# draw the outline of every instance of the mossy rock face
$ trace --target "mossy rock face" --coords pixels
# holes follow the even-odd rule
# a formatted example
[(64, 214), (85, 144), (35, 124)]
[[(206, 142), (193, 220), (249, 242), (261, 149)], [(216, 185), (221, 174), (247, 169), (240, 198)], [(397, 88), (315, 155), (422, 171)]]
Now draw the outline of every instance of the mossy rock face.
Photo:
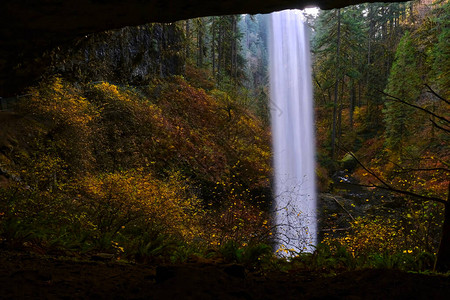
[(51, 71), (77, 82), (89, 82), (106, 81), (125, 85), (129, 84), (137, 86), (146, 84), (155, 77), (166, 77), (183, 73), (185, 64), (182, 56), (183, 34), (179, 26), (162, 24), (148, 24), (135, 27), (128, 27), (90, 35), (79, 41), (75, 47), (71, 44), (55, 53), (58, 58), (52, 62)]
[(343, 170), (344, 169), (350, 171), (354, 170), (358, 164), (355, 158), (349, 153), (347, 153), (339, 162), (341, 165)]

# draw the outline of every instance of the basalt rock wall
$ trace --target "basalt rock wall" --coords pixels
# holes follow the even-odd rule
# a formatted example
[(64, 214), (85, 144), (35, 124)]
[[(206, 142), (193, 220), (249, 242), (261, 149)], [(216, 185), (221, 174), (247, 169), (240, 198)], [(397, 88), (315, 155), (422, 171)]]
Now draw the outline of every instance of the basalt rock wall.
[(59, 74), (70, 80), (84, 82), (107, 81), (119, 84), (143, 85), (148, 83), (150, 79), (156, 76), (163, 77), (182, 73), (184, 66), (184, 58), (182, 54), (183, 35), (179, 27), (174, 24), (149, 24), (130, 27), (93, 34), (79, 39), (71, 45), (56, 48), (48, 55), (49, 67), (46, 73)]
[[(71, 45), (77, 39), (92, 33), (153, 22), (171, 22), (178, 20), (202, 16), (244, 13), (264, 13), (289, 8), (303, 8), (308, 5), (315, 5), (325, 9), (334, 8), (365, 2), (364, 0), (225, 0), (221, 1), (201, 0), (53, 0), (1, 0), (0, 5), (0, 96), (11, 96), (17, 94), (24, 87), (36, 80), (48, 66), (49, 61), (44, 54), (58, 46)], [(392, 2), (397, 0), (386, 0)]]

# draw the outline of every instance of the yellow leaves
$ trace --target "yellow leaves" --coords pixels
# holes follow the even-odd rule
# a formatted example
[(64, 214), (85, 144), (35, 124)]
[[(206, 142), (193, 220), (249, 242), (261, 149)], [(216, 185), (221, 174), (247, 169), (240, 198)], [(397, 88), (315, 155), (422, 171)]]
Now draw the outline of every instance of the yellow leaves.
[[(119, 255), (125, 252), (124, 247), (120, 246), (118, 242), (115, 241), (111, 241), (111, 247), (116, 250), (116, 255)], [(120, 260), (120, 256), (118, 259)]]
[(108, 100), (124, 102), (131, 102), (132, 100), (132, 95), (129, 93), (122, 91), (120, 91), (118, 87), (115, 85), (111, 84), (107, 82), (100, 82), (102, 83), (95, 84), (94, 87), (97, 91), (101, 93), (104, 97), (108, 98)]
[(199, 205), (199, 200), (189, 192), (183, 179), (179, 174), (174, 173), (164, 182), (156, 179), (150, 174), (130, 172), (117, 172), (94, 177), (86, 177), (80, 183), (84, 197), (83, 202), (99, 213), (101, 218), (110, 218), (119, 224), (122, 231), (134, 227), (129, 225), (126, 227), (121, 224), (130, 217), (141, 226), (149, 226), (157, 228), (163, 228), (166, 233), (181, 235), (187, 239), (193, 239), (192, 234), (195, 230), (202, 215), (202, 211)]
[(69, 84), (63, 82), (61, 78), (55, 77), (48, 82), (44, 82), (38, 87), (30, 89), (31, 98), (29, 102), (23, 103), (23, 108), (30, 111), (35, 115), (40, 115), (44, 117), (49, 118), (57, 122), (65, 123), (72, 126), (83, 127), (96, 118), (98, 114), (86, 98), (82, 97), (82, 92)]
[(292, 248), (288, 248), (284, 245), (282, 243), (276, 251), (276, 253), (282, 253), (287, 255), (288, 256), (289, 256), (296, 253), (296, 250)]
[[(65, 172), (69, 174), (66, 182), (78, 178), (74, 193), (69, 197), (74, 204), (86, 210), (79, 214), (85, 225), (95, 231), (119, 230), (120, 234), (141, 228), (160, 228), (166, 233), (172, 233), (186, 239), (192, 239), (194, 233), (202, 232), (205, 236), (205, 243), (213, 242), (218, 245), (229, 239), (237, 237), (245, 243), (257, 234), (269, 234), (267, 215), (257, 207), (256, 201), (265, 196), (255, 196), (260, 187), (269, 187), (270, 161), (270, 149), (269, 134), (259, 121), (223, 93), (223, 103), (205, 93), (190, 86), (181, 77), (174, 82), (158, 82), (161, 98), (149, 100), (133, 92), (106, 82), (89, 85), (84, 91), (56, 77), (31, 90), (30, 102), (26, 103), (28, 111), (51, 125), (43, 134), (58, 134), (57, 138), (51, 137), (51, 153), (44, 149), (38, 156), (27, 159), (34, 160), (33, 168), (25, 167), (20, 177), (35, 182), (46, 182), (44, 190), (50, 190)], [(209, 182), (203, 189), (214, 189), (214, 197), (209, 205), (216, 208), (219, 201), (228, 201), (212, 219), (216, 229), (210, 231), (201, 224), (205, 212), (191, 188), (191, 183), (179, 173), (166, 174), (167, 169), (180, 170), (180, 163), (183, 170), (201, 182)], [(81, 160), (87, 160), (86, 167), (78, 167)], [(149, 169), (159, 173), (157, 177), (147, 173)], [(117, 171), (99, 174), (99, 170), (113, 170)], [(222, 108), (230, 103), (229, 114)], [(220, 232), (225, 225), (230, 232)], [(142, 135), (134, 139), (128, 135)], [(114, 244), (120, 253), (120, 244)], [(130, 172), (129, 168), (139, 168)]]
[(401, 229), (399, 229), (389, 222), (385, 222), (376, 219), (372, 220), (363, 218), (358, 218), (351, 223), (352, 230), (345, 235), (339, 238), (334, 238), (329, 235), (324, 238), (324, 243), (325, 243), (333, 247), (335, 241), (344, 246), (351, 253), (355, 256), (360, 254), (381, 253), (379, 252), (388, 253), (394, 253), (400, 250), (402, 246), (401, 244), (402, 238)]

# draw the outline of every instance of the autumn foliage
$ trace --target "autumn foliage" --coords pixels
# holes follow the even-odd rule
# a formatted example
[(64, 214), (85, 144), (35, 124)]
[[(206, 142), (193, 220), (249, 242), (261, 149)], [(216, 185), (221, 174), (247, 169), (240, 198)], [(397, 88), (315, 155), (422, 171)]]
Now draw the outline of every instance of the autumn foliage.
[(19, 137), (7, 158), (2, 157), (5, 168), (16, 177), (1, 191), (0, 218), (2, 243), (15, 247), (32, 247), (47, 251), (51, 249), (61, 251), (106, 251), (122, 257), (139, 258), (172, 253), (180, 248), (169, 246), (181, 243), (190, 247), (218, 247), (230, 240), (238, 241), (242, 245), (257, 242), (267, 242), (270, 234), (267, 210), (269, 206), (270, 143), (267, 128), (250, 112), (225, 93), (208, 93), (202, 89), (191, 86), (182, 76), (164, 80), (156, 79), (148, 85), (139, 89), (102, 82), (87, 84), (82, 86), (69, 83), (58, 77), (53, 77), (30, 89), (30, 96), (19, 103), (17, 113), (27, 120), (28, 136)]

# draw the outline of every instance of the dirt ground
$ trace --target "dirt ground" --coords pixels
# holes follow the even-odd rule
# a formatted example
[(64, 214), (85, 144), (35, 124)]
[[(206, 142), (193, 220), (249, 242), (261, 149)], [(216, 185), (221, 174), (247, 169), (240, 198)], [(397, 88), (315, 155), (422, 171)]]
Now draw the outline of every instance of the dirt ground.
[(71, 258), (60, 258), (13, 252), (0, 251), (0, 299), (281, 299), (435, 299), (450, 299), (450, 277), (409, 273), (393, 270), (364, 270), (348, 272), (333, 276), (325, 276), (302, 271), (286, 273), (278, 272), (263, 275), (248, 271), (239, 265), (202, 262), (187, 263), (182, 265), (145, 265), (129, 264), (107, 261), (82, 260)]

